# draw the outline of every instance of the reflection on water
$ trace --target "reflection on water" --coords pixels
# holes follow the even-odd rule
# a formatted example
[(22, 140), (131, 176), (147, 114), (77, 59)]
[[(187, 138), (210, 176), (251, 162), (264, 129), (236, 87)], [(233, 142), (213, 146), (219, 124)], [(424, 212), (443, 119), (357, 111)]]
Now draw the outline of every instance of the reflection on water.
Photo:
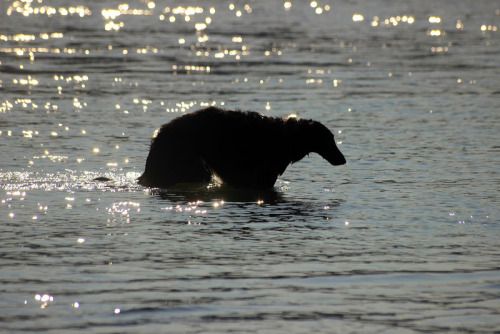
[(283, 194), (275, 189), (258, 191), (251, 189), (240, 189), (223, 186), (213, 185), (208, 187), (205, 185), (203, 186), (183, 187), (179, 187), (167, 190), (151, 190), (150, 193), (154, 195), (158, 195), (163, 199), (167, 199), (173, 202), (182, 201), (180, 202), (209, 201), (216, 200), (214, 203), (215, 207), (219, 206), (217, 200), (218, 198), (223, 202), (249, 202), (259, 204), (275, 204), (283, 200)]
[[(498, 127), (499, 26), (500, 10), (495, 2), (481, 0), (456, 2), (404, 1), (396, 4), (319, 1), (240, 2), (210, 1), (160, 2), (156, 1), (8, 0), (0, 7), (0, 298), (1, 329), (9, 332), (50, 331), (207, 332), (253, 331), (342, 332), (500, 332), (498, 317), (498, 200), (499, 166)], [(255, 110), (275, 116), (291, 115), (319, 120), (333, 131), (349, 163), (334, 170), (314, 154), (289, 167), (272, 192), (252, 192), (220, 187), (181, 187), (165, 190), (144, 189), (135, 183), (142, 172), (154, 129), (177, 116), (210, 105)]]

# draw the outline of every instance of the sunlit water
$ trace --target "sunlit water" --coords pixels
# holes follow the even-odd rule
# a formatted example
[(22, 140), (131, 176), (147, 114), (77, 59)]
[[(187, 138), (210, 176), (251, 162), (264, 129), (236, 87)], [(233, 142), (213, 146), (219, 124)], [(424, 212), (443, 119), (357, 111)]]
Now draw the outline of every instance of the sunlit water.
[[(0, 331), (75, 332), (325, 332), (500, 332), (499, 168), (500, 164), (500, 4), (493, 1), (324, 2), (272, 1), (167, 1), (10, 1), (0, 3)], [(300, 117), (319, 120), (332, 130), (349, 164), (334, 168), (315, 154), (288, 168), (271, 193), (255, 193), (202, 187), (154, 192), (136, 185), (135, 181), (142, 171), (154, 128), (179, 115), (212, 104), (234, 109), (257, 110), (277, 117), (295, 113)], [(110, 182), (92, 181), (97, 177), (111, 178)]]

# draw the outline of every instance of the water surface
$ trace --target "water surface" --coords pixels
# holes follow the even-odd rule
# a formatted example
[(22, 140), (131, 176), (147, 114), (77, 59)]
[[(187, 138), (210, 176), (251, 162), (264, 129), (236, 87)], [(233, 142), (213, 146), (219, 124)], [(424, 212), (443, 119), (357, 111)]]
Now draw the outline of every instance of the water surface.
[[(389, 5), (385, 2), (318, 2), (142, 1), (4, 1), (0, 7), (0, 315), (1, 331), (12, 332), (293, 332), (500, 332), (499, 167), (500, 5), (489, 1), (404, 1)], [(136, 178), (142, 173), (152, 132), (170, 119), (208, 105), (259, 111), (276, 117), (291, 114), (319, 120), (332, 130), (348, 164), (334, 168), (315, 154), (289, 167), (271, 192), (257, 193), (203, 187), (154, 191), (137, 186)], [(95, 181), (95, 177), (108, 177), (110, 182)]]

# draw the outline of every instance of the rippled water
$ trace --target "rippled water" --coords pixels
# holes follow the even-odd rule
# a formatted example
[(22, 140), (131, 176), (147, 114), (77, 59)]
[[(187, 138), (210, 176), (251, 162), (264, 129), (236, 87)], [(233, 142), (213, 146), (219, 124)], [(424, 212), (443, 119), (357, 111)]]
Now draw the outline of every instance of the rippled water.
[[(74, 332), (367, 332), (500, 332), (499, 168), (500, 84), (500, 5), (492, 1), (407, 1), (390, 4), (381, 0), (367, 2), (229, 1), (61, 1), (3, 1), (0, 7), (0, 317), (1, 331)], [(150, 137), (156, 127), (179, 115), (212, 104), (234, 109), (255, 110), (279, 117), (291, 113), (321, 121), (332, 130), (349, 164), (334, 168), (315, 154), (290, 167), (269, 193), (199, 188), (153, 191), (137, 186), (135, 180), (143, 170)], [(111, 178), (111, 182), (92, 181), (101, 176)]]

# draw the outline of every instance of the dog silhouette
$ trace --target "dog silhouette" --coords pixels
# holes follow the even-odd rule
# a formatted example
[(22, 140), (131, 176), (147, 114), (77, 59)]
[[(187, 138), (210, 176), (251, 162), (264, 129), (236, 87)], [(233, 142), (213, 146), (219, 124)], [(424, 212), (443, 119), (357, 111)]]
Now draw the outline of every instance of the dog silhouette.
[(289, 164), (297, 162), (313, 151), (333, 165), (341, 165), (346, 163), (344, 156), (336, 146), (333, 134), (323, 125), (317, 121), (301, 119), (295, 117), (281, 118), (266, 116), (256, 112), (227, 110), (216, 107), (208, 107), (176, 118), (161, 126), (152, 140), (149, 154), (147, 158), (144, 172), (137, 181), (143, 186), (165, 188), (184, 183), (198, 183), (209, 182), (213, 177), (220, 182), (234, 187), (260, 189), (272, 188), (279, 176), (283, 174)]

